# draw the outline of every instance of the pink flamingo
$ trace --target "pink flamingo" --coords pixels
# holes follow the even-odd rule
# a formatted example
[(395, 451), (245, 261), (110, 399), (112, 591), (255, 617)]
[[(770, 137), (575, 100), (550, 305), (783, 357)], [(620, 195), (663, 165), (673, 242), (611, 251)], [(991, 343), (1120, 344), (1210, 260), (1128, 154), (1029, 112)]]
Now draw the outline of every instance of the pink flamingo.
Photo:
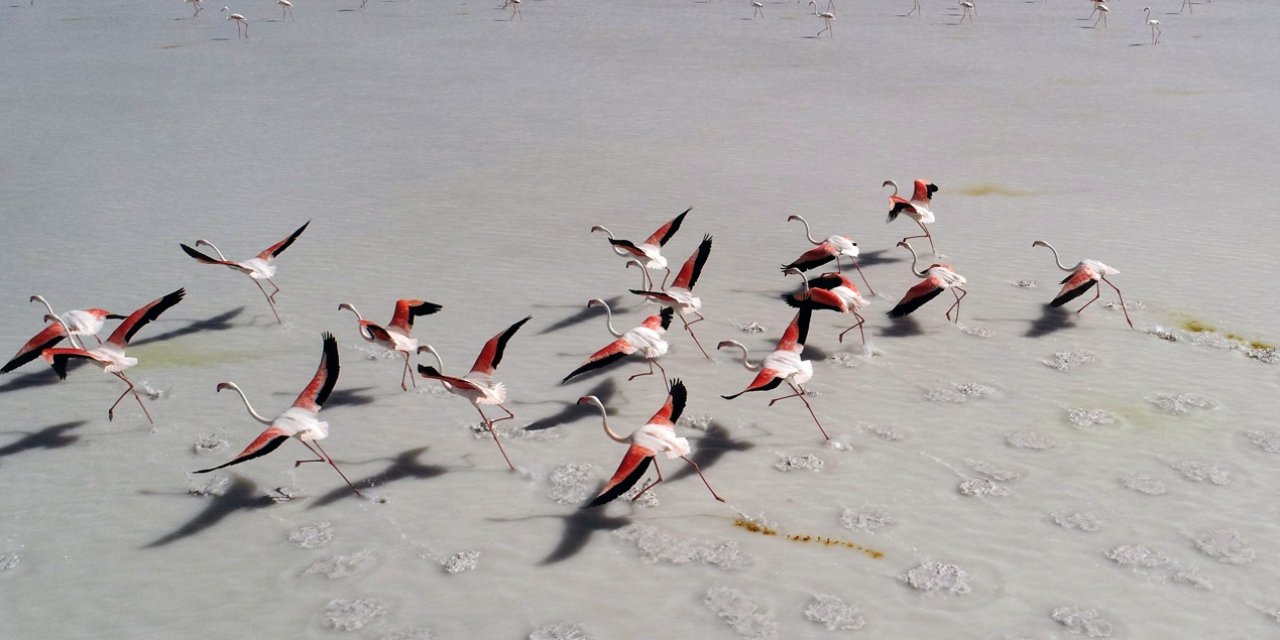
[(753, 363), (748, 360), (748, 349), (742, 344), (733, 340), (726, 340), (719, 343), (717, 349), (736, 347), (742, 351), (742, 362), (746, 369), (759, 372), (753, 381), (742, 391), (735, 394), (721, 396), (727, 399), (733, 399), (745, 393), (775, 389), (785, 382), (794, 393), (772, 399), (769, 407), (781, 400), (797, 397), (803, 401), (826, 440), (830, 439), (805, 396), (803, 384), (811, 379), (813, 374), (812, 362), (801, 359), (810, 322), (811, 308), (806, 306), (801, 308), (782, 336), (774, 350), (759, 363)]
[(858, 321), (839, 334), (838, 340), (842, 343), (844, 335), (855, 328), (859, 329), (864, 346), (866, 342), (863, 326), (866, 320), (858, 311), (868, 303), (862, 296), (853, 282), (842, 274), (834, 272), (827, 272), (804, 283), (804, 289), (800, 292), (782, 295), (789, 306), (796, 308), (810, 306), (815, 309), (825, 309), (853, 315)]
[(396, 301), (392, 320), (385, 328), (364, 319), (355, 307), (347, 302), (338, 305), (339, 310), (348, 310), (355, 314), (358, 322), (358, 329), (363, 339), (386, 349), (400, 352), (404, 358), (404, 366), (401, 385), (403, 390), (407, 391), (406, 377), (417, 387), (416, 379), (412, 375), (410, 361), (413, 355), (429, 348), (419, 346), (418, 339), (411, 337), (414, 318), (434, 314), (442, 309), (441, 305), (414, 299), (401, 299)]
[[(1086, 259), (1069, 268), (1062, 264), (1055, 248), (1043, 240), (1035, 240), (1031, 246), (1043, 246), (1050, 249), (1059, 268), (1070, 273), (1059, 283), (1064, 285), (1057, 295), (1050, 303), (1050, 307), (1059, 307), (1083, 294), (1100, 281), (1105, 282), (1115, 290), (1120, 300), (1120, 306), (1131, 329), (1134, 328), (1119, 288), (1107, 279), (1107, 275), (1119, 274), (1118, 270), (1096, 260)], [(1095, 289), (1095, 296), (1076, 311), (1077, 315), (1100, 297), (1100, 289)]]
[(960, 302), (967, 295), (967, 291), (960, 286), (966, 283), (966, 279), (955, 272), (949, 264), (933, 263), (923, 271), (916, 271), (917, 256), (910, 244), (903, 241), (897, 244), (912, 252), (913, 259), (911, 268), (913, 273), (924, 280), (910, 288), (896, 306), (886, 314), (892, 318), (901, 318), (911, 313), (947, 289), (951, 289), (956, 300), (945, 314), (948, 320), (952, 320), (951, 315), (952, 309), (956, 311), (954, 322), (958, 323)]
[[(605, 227), (598, 225), (592, 227), (590, 232), (602, 231), (606, 233), (609, 241), (615, 253), (620, 256), (637, 258), (647, 270), (666, 269), (666, 274), (661, 286), (665, 289), (666, 281), (671, 273), (665, 257), (661, 255), (661, 249), (678, 230), (685, 217), (692, 209), (689, 208), (661, 227), (638, 246), (628, 240), (616, 239), (611, 231)], [(644, 288), (653, 290), (652, 281)]]
[(926, 225), (935, 223), (935, 216), (930, 209), (932, 196), (938, 189), (934, 184), (922, 179), (916, 179), (914, 183), (914, 192), (910, 201), (898, 196), (898, 185), (892, 180), (885, 180), (882, 186), (892, 186), (894, 191), (890, 198), (891, 209), (888, 214), (887, 222), (892, 223), (901, 213), (917, 222), (924, 233), (920, 235), (903, 237), (902, 242), (923, 237), (928, 239), (932, 250), (937, 255), (932, 236)]
[(642, 324), (623, 333), (617, 332), (612, 325), (612, 312), (607, 303), (599, 299), (590, 299), (587, 306), (604, 306), (607, 314), (607, 326), (610, 333), (619, 338), (589, 356), (585, 363), (561, 380), (561, 385), (585, 372), (603, 367), (634, 353), (640, 353), (649, 364), (649, 371), (629, 376), (629, 381), (637, 377), (653, 374), (655, 364), (662, 372), (665, 383), (666, 371), (656, 360), (668, 351), (669, 346), (662, 336), (669, 327), (674, 311), (672, 307), (663, 307), (659, 313), (647, 317)]
[(237, 34), (238, 38), (241, 37), (241, 28), (243, 25), (243, 37), (247, 39), (249, 36), (248, 30), (249, 24), (248, 20), (242, 15), (237, 13), (231, 13), (228, 7), (224, 6), (220, 11), (227, 16), (225, 19), (235, 21), (237, 26)]
[[(691, 325), (706, 319), (699, 312), (702, 305), (701, 299), (693, 295), (692, 291), (708, 258), (712, 243), (712, 237), (704, 234), (704, 239), (692, 255), (687, 260), (669, 288), (664, 291), (651, 291), (631, 289), (630, 292), (660, 301), (674, 308), (679, 313), (684, 326), (706, 358), (710, 359), (693, 330)], [(696, 320), (688, 321), (683, 317), (688, 313), (697, 316)]]
[[(185, 244), (180, 244), (181, 248), (191, 257), (201, 263), (223, 265), (248, 275), (266, 298), (278, 322), (282, 323), (275, 306), (275, 295), (281, 291), (272, 279), (276, 272), (275, 259), (291, 245), (309, 225), (309, 220), (286, 238), (265, 249), (253, 258), (240, 262), (227, 260), (218, 248), (206, 240), (201, 239), (196, 241), (195, 246), (208, 245), (218, 256), (217, 260)], [(261, 284), (260, 280), (265, 280), (275, 288), (271, 294), (267, 294)]]
[(816, 247), (804, 253), (793, 262), (781, 267), (784, 271), (790, 268), (806, 271), (822, 265), (834, 259), (837, 271), (841, 270), (840, 256), (848, 257), (863, 279), (871, 295), (875, 294), (856, 260), (859, 254), (858, 244), (848, 237), (837, 235), (828, 236), (824, 241), (817, 241), (811, 234), (807, 220), (800, 215), (790, 215), (786, 221), (801, 221), (804, 226), (807, 239)]

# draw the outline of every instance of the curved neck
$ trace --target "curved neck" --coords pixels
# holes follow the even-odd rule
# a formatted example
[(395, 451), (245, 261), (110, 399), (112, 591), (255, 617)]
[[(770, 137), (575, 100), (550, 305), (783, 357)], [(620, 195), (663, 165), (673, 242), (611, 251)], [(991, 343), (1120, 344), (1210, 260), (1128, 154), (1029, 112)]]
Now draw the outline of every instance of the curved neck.
[(746, 369), (753, 371), (759, 370), (762, 366), (758, 363), (752, 363), (748, 358), (748, 351), (747, 347), (739, 342), (732, 340), (727, 340), (719, 343), (718, 348), (733, 347), (741, 350), (742, 363)]
[(800, 276), (806, 298), (809, 296), (810, 290), (807, 280), (804, 276), (804, 274), (797, 269), (793, 268), (789, 268), (783, 271), (785, 275), (795, 275)]
[[(614, 240), (616, 239), (613, 233), (605, 227), (600, 225), (596, 225), (591, 228), (592, 233), (599, 231), (605, 232), (610, 240)], [(615, 254), (622, 256), (623, 255), (629, 255), (626, 251), (622, 250), (611, 244), (611, 248)]]
[(594, 396), (585, 396), (586, 400), (597, 407), (601, 413), (603, 428), (608, 437), (617, 442), (624, 443), (629, 443), (628, 439), (613, 431), (608, 424), (607, 419), (607, 413), (605, 408), (599, 399)]
[[(197, 241), (197, 245), (203, 244), (209, 247), (218, 255), (220, 260), (227, 261), (226, 257), (223, 254), (217, 247), (210, 242), (203, 240)], [(230, 15), (231, 14), (227, 13), (227, 19), (230, 20)], [(226, 7), (222, 11), (227, 12)]]
[(348, 303), (343, 303), (338, 306), (339, 310), (349, 310), (356, 316), (358, 323), (358, 330), (362, 337), (367, 340), (372, 340), (373, 336), (371, 332), (368, 331), (364, 325), (364, 319), (357, 309), (352, 305)]
[(621, 337), (624, 335), (617, 331), (612, 324), (612, 313), (611, 309), (607, 303), (600, 299), (592, 299), (588, 301), (588, 307), (595, 306), (603, 306), (607, 315), (607, 327), (610, 333), (616, 337)]
[(49, 315), (56, 317), (58, 317), (54, 311), (49, 303), (40, 295), (34, 295), (30, 297), (30, 302), (39, 302), (43, 304), (46, 308)]
[(790, 215), (787, 221), (797, 220), (801, 222), (804, 226), (807, 239), (814, 245), (822, 244), (811, 235), (810, 227), (806, 219), (798, 215)]
[(913, 248), (907, 243), (903, 242), (898, 245), (902, 246), (910, 251), (912, 255), (912, 264), (911, 269), (914, 274), (922, 278), (926, 277), (928, 271), (919, 271), (917, 268), (917, 264), (918, 260), (917, 255)]
[(1059, 255), (1055, 248), (1048, 243), (1043, 241), (1039, 241), (1039, 244), (1046, 247), (1050, 249), (1053, 254), (1055, 261), (1060, 269), (1064, 271), (1071, 271), (1072, 269), (1062, 264), (1060, 260)]
[(437, 362), (437, 369), (442, 372), (445, 370), (441, 356), (429, 343), (418, 347), (418, 353), (427, 352), (431, 353)]
[(899, 188), (895, 181), (891, 180), (886, 180), (882, 185), (882, 187), (887, 186), (891, 186), (893, 189), (893, 194), (890, 196), (897, 196), (899, 192)]
[(255, 419), (264, 424), (271, 425), (272, 421), (257, 413), (248, 400), (245, 394), (235, 383), (229, 382), (225, 382), (218, 385), (219, 392), (224, 388), (230, 388), (239, 394), (247, 410)]

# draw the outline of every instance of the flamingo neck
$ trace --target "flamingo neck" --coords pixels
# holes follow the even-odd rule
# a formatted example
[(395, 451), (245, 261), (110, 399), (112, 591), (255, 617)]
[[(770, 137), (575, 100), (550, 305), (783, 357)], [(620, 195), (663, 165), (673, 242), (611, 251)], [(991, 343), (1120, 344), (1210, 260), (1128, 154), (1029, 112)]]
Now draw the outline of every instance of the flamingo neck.
[[(610, 240), (614, 240), (616, 239), (612, 231), (601, 225), (596, 225), (591, 228), (592, 233), (599, 231), (605, 232)], [(626, 251), (622, 250), (611, 244), (611, 248), (615, 254), (620, 256), (629, 255)]]
[(244, 404), (248, 412), (257, 420), (261, 423), (268, 425), (272, 424), (272, 421), (261, 415), (254, 409), (244, 393), (235, 383), (226, 382), (219, 385), (218, 390), (225, 388), (229, 388), (238, 393)]
[[(213, 243), (206, 241), (202, 241), (197, 244), (203, 244), (209, 247), (218, 255), (220, 260), (227, 261), (227, 259), (224, 255)], [(226, 19), (231, 20), (229, 12)], [(225, 12), (228, 10), (224, 8), (223, 11)]]
[(897, 196), (899, 192), (899, 188), (895, 181), (891, 180), (886, 180), (882, 185), (882, 187), (886, 186), (890, 186), (893, 188), (893, 192), (890, 197)]
[(784, 271), (784, 274), (789, 275), (795, 275), (800, 276), (806, 299), (810, 296), (810, 288), (807, 280), (802, 272), (794, 268), (789, 268)]
[(741, 350), (742, 363), (747, 370), (756, 371), (761, 368), (761, 363), (752, 363), (748, 358), (749, 351), (745, 345), (733, 340), (728, 340), (723, 342), (719, 345), (721, 348), (728, 346), (736, 348)]
[(806, 219), (799, 215), (793, 215), (788, 218), (788, 220), (799, 220), (804, 226), (807, 239), (814, 245), (822, 244), (811, 235), (810, 227)]
[(624, 334), (617, 331), (612, 324), (612, 312), (608, 303), (600, 299), (593, 299), (588, 302), (588, 306), (603, 306), (607, 314), (606, 319), (607, 328), (612, 335), (621, 338)]
[(371, 332), (369, 332), (365, 326), (363, 317), (357, 309), (352, 305), (348, 303), (343, 303), (339, 305), (339, 310), (348, 310), (355, 314), (358, 322), (358, 330), (362, 337), (367, 340), (373, 340), (373, 336)]
[(52, 316), (57, 317), (57, 315), (51, 306), (43, 296), (39, 295), (34, 295), (30, 297), (30, 302), (39, 302), (43, 304), (46, 308), (48, 314)]
[(1072, 271), (1072, 269), (1066, 266), (1061, 263), (1058, 253), (1054, 247), (1048, 243), (1040, 240), (1040, 244), (1050, 249), (1053, 254), (1056, 263), (1060, 270), (1065, 271)]
[(608, 437), (617, 442), (622, 443), (629, 443), (629, 439), (613, 431), (608, 424), (607, 419), (607, 413), (605, 408), (596, 396), (587, 396), (587, 400), (596, 406), (601, 413), (603, 428)]
[(445, 371), (442, 358), (439, 353), (435, 350), (433, 346), (427, 344), (419, 347), (417, 353), (421, 353), (425, 351), (431, 353), (437, 362), (437, 369), (442, 372)]
[(921, 278), (927, 277), (928, 269), (921, 271), (917, 270), (917, 262), (918, 260), (917, 255), (913, 248), (908, 243), (900, 243), (912, 253), (912, 264), (911, 269), (914, 274)]

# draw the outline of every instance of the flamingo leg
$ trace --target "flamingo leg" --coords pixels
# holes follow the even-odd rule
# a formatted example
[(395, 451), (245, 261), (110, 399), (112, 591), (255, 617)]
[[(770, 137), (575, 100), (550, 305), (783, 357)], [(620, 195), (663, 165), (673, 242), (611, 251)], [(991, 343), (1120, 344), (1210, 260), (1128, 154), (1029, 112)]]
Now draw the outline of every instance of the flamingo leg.
[(1121, 292), (1118, 287), (1117, 287), (1103, 276), (1101, 279), (1114, 289), (1119, 297), (1120, 301), (1120, 306), (1131, 329), (1135, 328), (1130, 318)]
[(115, 372), (114, 374), (129, 386), (117, 399), (111, 406), (108, 411), (109, 421), (113, 419), (114, 410), (122, 399), (128, 394), (132, 392), (134, 396), (147, 418), (150, 424), (154, 423), (145, 405), (136, 391), (135, 386), (123, 373)]
[(506, 416), (491, 420), (491, 423), (495, 424), (498, 422), (506, 420), (514, 419), (514, 414), (503, 404), (500, 403), (496, 405), (503, 410), (508, 415)]
[(485, 415), (478, 405), (473, 405), (476, 409), (490, 433), (494, 441), (497, 445), (501, 453), (508, 465), (511, 471), (516, 471), (516, 469), (510, 460), (493, 426), (493, 422)]
[(405, 364), (402, 376), (402, 382), (401, 384), (403, 392), (408, 390), (408, 388), (405, 381), (407, 377), (412, 383), (415, 388), (417, 387), (416, 378), (411, 372), (410, 355), (406, 352), (402, 352), (405, 360)]
[(866, 319), (855, 311), (852, 311), (853, 315), (859, 320), (853, 325), (852, 325), (839, 334), (838, 341), (842, 343), (844, 335), (855, 328), (859, 328), (862, 338), (862, 342), (865, 346), (865, 331), (863, 327)]
[(653, 369), (654, 361), (651, 359), (646, 359), (646, 361), (649, 365), (649, 371), (642, 373), (635, 374), (629, 377), (628, 381), (634, 380), (635, 378), (649, 375), (653, 375)]
[(693, 467), (715, 499), (720, 502), (727, 502), (713, 490), (697, 463), (685, 456), (680, 457)]
[(265, 289), (257, 279), (253, 279), (253, 281), (263, 294), (267, 301), (278, 323), (283, 324), (282, 320), (278, 314), (271, 296), (266, 293)]
[(830, 440), (829, 436), (826, 432), (813, 410), (805, 395), (803, 388), (788, 381), (788, 385), (793, 389), (794, 393), (790, 395), (784, 396), (771, 400), (769, 407), (778, 401), (795, 397), (800, 398), (805, 405), (826, 440)]
[[(952, 320), (950, 315), (953, 308), (956, 312), (956, 316), (954, 322), (958, 323), (959, 317), (959, 308), (961, 300), (967, 295), (967, 291), (957, 286), (951, 288), (956, 299), (955, 303), (947, 310), (946, 316), (948, 320)], [(957, 289), (960, 293), (956, 293)]]
[(683, 314), (681, 315), (681, 319), (684, 324), (684, 328), (689, 332), (695, 343), (706, 358), (710, 361), (710, 357), (705, 350), (698, 339), (691, 326), (693, 324), (706, 319), (695, 312), (693, 313), (699, 316), (699, 319), (691, 322), (685, 320)]
[(655, 455), (652, 459), (654, 467), (658, 477), (657, 480), (646, 484), (639, 493), (638, 493), (630, 500), (633, 502), (640, 498), (643, 494), (664, 481), (664, 479), (662, 475)]
[(308, 449), (312, 449), (311, 444), (315, 446), (313, 452), (317, 452), (322, 457), (323, 461), (327, 462), (340, 476), (353, 491), (358, 496), (363, 498), (366, 497), (347, 477), (328, 454), (324, 450), (317, 440), (310, 443), (300, 440)]
[(852, 262), (864, 281), (864, 283), (867, 287), (868, 291), (871, 295), (877, 295), (873, 289), (870, 285), (868, 280), (866, 279), (865, 274), (856, 260)]
[(1091, 299), (1084, 305), (1078, 309), (1076, 313), (1079, 314), (1095, 301), (1099, 299), (1100, 295), (1100, 287), (1095, 287), (1095, 296)]
[(665, 270), (664, 278), (662, 282), (661, 288), (665, 290), (667, 281), (671, 274), (671, 270), (668, 266)]

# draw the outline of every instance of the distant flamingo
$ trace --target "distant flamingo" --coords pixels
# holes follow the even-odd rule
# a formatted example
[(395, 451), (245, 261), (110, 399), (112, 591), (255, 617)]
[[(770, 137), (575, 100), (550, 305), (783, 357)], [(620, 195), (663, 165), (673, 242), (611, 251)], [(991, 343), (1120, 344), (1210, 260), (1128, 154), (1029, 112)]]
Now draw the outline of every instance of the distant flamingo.
[(930, 208), (932, 196), (938, 189), (935, 185), (923, 179), (916, 179), (914, 183), (914, 192), (910, 201), (898, 196), (898, 185), (892, 180), (885, 180), (881, 187), (891, 186), (894, 191), (890, 198), (891, 209), (888, 214), (887, 223), (892, 223), (901, 213), (917, 222), (924, 234), (902, 238), (903, 242), (922, 237), (927, 238), (935, 255), (937, 254), (931, 233), (926, 226), (935, 222), (935, 217)]
[(1162, 33), (1159, 20), (1150, 17), (1150, 13), (1151, 11), (1149, 7), (1145, 7), (1144, 10), (1146, 17), (1146, 23), (1151, 27), (1152, 35), (1152, 45), (1158, 44), (1160, 36)]
[(711, 487), (697, 464), (689, 456), (691, 448), (687, 439), (676, 435), (675, 425), (683, 411), (688, 395), (683, 382), (677, 379), (669, 381), (670, 390), (664, 405), (639, 429), (625, 437), (613, 431), (607, 423), (607, 412), (602, 402), (595, 396), (583, 396), (578, 401), (578, 405), (593, 404), (601, 411), (605, 433), (613, 440), (630, 446), (616, 471), (598, 495), (582, 508), (595, 507), (612, 501), (632, 488), (646, 472), (648, 465), (652, 463), (658, 476), (657, 480), (647, 484), (632, 500), (636, 499), (663, 481), (662, 475), (657, 463), (657, 457), (661, 452), (671, 459), (680, 458), (686, 461), (698, 474), (714, 498), (720, 502), (726, 502)]
[[(179, 289), (139, 308), (124, 319), (103, 344), (91, 350), (76, 348), (51, 348), (43, 350), (43, 356), (62, 380), (66, 378), (68, 361), (73, 358), (86, 359), (125, 382), (129, 386), (108, 409), (109, 421), (114, 418), (114, 409), (125, 396), (132, 393), (149, 421), (154, 424), (133, 383), (123, 372), (137, 364), (138, 359), (124, 355), (128, 341), (143, 327), (159, 317), (162, 313), (182, 300), (185, 295), (185, 289)], [(68, 330), (64, 323), (63, 330)]]
[(649, 365), (649, 372), (630, 375), (629, 381), (637, 377), (653, 374), (655, 364), (662, 373), (665, 383), (666, 371), (656, 359), (668, 352), (669, 346), (662, 336), (669, 327), (674, 311), (672, 307), (665, 307), (657, 314), (649, 316), (640, 325), (629, 330), (624, 334), (616, 331), (611, 324), (612, 314), (611, 309), (605, 301), (598, 299), (590, 299), (587, 306), (604, 306), (607, 314), (607, 325), (609, 332), (619, 338), (590, 356), (585, 363), (561, 380), (561, 385), (585, 372), (603, 367), (634, 353), (640, 353), (646, 360)]
[(951, 315), (952, 310), (956, 311), (954, 322), (959, 323), (959, 307), (962, 299), (967, 295), (967, 291), (960, 286), (966, 283), (966, 279), (955, 272), (949, 264), (933, 263), (923, 271), (916, 271), (917, 256), (910, 244), (900, 240), (898, 245), (911, 251), (913, 258), (911, 269), (913, 273), (924, 280), (909, 289), (902, 299), (887, 315), (892, 318), (901, 318), (911, 313), (946, 289), (951, 289), (956, 300), (945, 314), (948, 320), (952, 320)]
[(750, 3), (754, 10), (753, 15), (753, 19), (758, 16), (763, 18), (763, 12), (762, 10), (764, 5), (758, 0), (754, 0)]
[(759, 363), (753, 363), (748, 360), (748, 350), (745, 345), (733, 340), (726, 340), (719, 343), (717, 349), (736, 347), (742, 351), (742, 362), (746, 369), (759, 372), (746, 389), (736, 394), (721, 396), (730, 400), (748, 392), (771, 390), (785, 382), (794, 393), (772, 399), (769, 403), (770, 407), (778, 401), (795, 397), (801, 398), (826, 440), (830, 439), (805, 396), (803, 384), (811, 379), (813, 374), (812, 362), (801, 359), (810, 323), (812, 309), (806, 306), (801, 308), (784, 333), (774, 350)]
[(396, 301), (392, 320), (385, 328), (364, 319), (355, 307), (347, 302), (338, 305), (338, 310), (348, 310), (356, 315), (360, 335), (365, 341), (373, 343), (385, 349), (400, 352), (405, 359), (401, 385), (403, 391), (408, 389), (406, 378), (412, 381), (415, 388), (418, 384), (412, 374), (410, 363), (412, 356), (427, 348), (420, 347), (417, 339), (412, 337), (412, 331), (414, 318), (433, 314), (443, 309), (440, 305), (416, 299), (401, 299)]
[[(1120, 300), (1120, 306), (1131, 329), (1134, 328), (1119, 288), (1109, 281), (1105, 276), (1118, 274), (1119, 271), (1103, 263), (1087, 258), (1070, 268), (1062, 264), (1055, 248), (1043, 240), (1035, 240), (1031, 246), (1043, 246), (1052, 250), (1057, 266), (1070, 274), (1059, 283), (1064, 285), (1049, 305), (1054, 308), (1059, 307), (1083, 294), (1100, 281), (1105, 282), (1117, 292)], [(1100, 297), (1100, 289), (1095, 289), (1095, 296), (1088, 302), (1076, 311), (1077, 315)]]
[[(675, 308), (686, 328), (705, 357), (710, 358), (701, 345), (692, 329), (691, 325), (706, 319), (698, 312), (702, 305), (700, 298), (694, 296), (692, 291), (708, 258), (712, 243), (712, 237), (704, 234), (704, 239), (696, 250), (687, 260), (669, 288), (664, 291), (651, 291), (631, 289), (630, 292), (660, 301)], [(686, 321), (684, 317), (687, 313), (697, 316), (696, 320)]]
[(835, 272), (827, 272), (804, 283), (804, 289), (799, 293), (783, 294), (782, 298), (792, 307), (801, 308), (808, 305), (815, 309), (825, 309), (853, 315), (858, 321), (839, 334), (838, 340), (842, 343), (844, 335), (855, 328), (859, 329), (864, 346), (866, 342), (863, 326), (866, 320), (858, 311), (868, 303), (861, 295), (854, 283), (842, 274)]
[(963, 11), (961, 19), (958, 23), (962, 23), (967, 16), (972, 25), (973, 17), (976, 13), (976, 9), (973, 2), (966, 0), (960, 0), (959, 4)]
[(125, 317), (100, 308), (90, 308), (82, 310), (71, 310), (60, 315), (55, 313), (49, 303), (41, 295), (32, 295), (29, 302), (38, 302), (44, 305), (48, 313), (55, 321), (63, 324), (69, 332), (69, 339), (73, 346), (84, 349), (84, 342), (79, 338), (86, 335), (93, 336), (101, 345), (102, 341), (97, 336), (104, 326), (106, 319), (121, 319)]
[(1191, 0), (1182, 0), (1182, 4), (1180, 7), (1179, 15), (1182, 15), (1183, 10), (1190, 10), (1190, 13), (1194, 13)]
[[(513, 414), (504, 404), (506, 397), (505, 384), (493, 380), (493, 374), (502, 359), (506, 345), (514, 335), (532, 316), (527, 316), (487, 341), (468, 374), (462, 377), (444, 375), (438, 369), (418, 364), (418, 372), (425, 378), (439, 380), (449, 392), (463, 397), (472, 402), (512, 471), (516, 470), (499, 439), (493, 424), (497, 422), (514, 418)], [(496, 405), (506, 413), (506, 418), (489, 419), (479, 407), (483, 405)], [(429, 350), (435, 355), (439, 367), (443, 370), (443, 363), (438, 353), (428, 345)]]
[(905, 16), (910, 16), (914, 13), (922, 17), (922, 12), (920, 0), (913, 0), (913, 8)]
[(230, 12), (229, 8), (224, 6), (221, 10), (222, 14), (226, 14), (226, 20), (232, 20), (236, 22), (237, 28), (237, 34), (238, 38), (241, 37), (241, 26), (243, 26), (243, 37), (247, 39), (249, 36), (248, 32), (249, 22), (240, 14)]
[[(692, 209), (689, 208), (661, 227), (648, 238), (638, 246), (628, 240), (615, 239), (613, 233), (605, 227), (598, 225), (592, 227), (591, 232), (601, 231), (605, 232), (614, 251), (617, 255), (638, 258), (643, 266), (649, 270), (666, 269), (666, 274), (661, 286), (665, 289), (666, 281), (671, 273), (666, 258), (661, 255), (661, 249), (679, 229), (685, 217)], [(651, 279), (645, 289), (653, 289)]]
[(819, 13), (816, 0), (810, 0), (809, 5), (814, 6), (814, 16), (821, 18), (824, 22), (824, 28), (818, 32), (816, 37), (820, 37), (823, 32), (829, 32), (833, 38), (832, 22), (835, 18), (834, 12), (829, 10), (829, 11)]
[(194, 8), (193, 17), (198, 17), (199, 13), (203, 10), (203, 0), (184, 0), (184, 4), (191, 4)]
[(1099, 17), (1094, 22), (1093, 26), (1095, 29), (1100, 21), (1105, 29), (1107, 26), (1107, 17), (1110, 11), (1106, 4), (1099, 2), (1095, 2), (1094, 11), (1089, 15), (1092, 17), (1093, 13), (1097, 13)]
[(522, 5), (522, 0), (509, 0), (509, 3), (512, 9), (512, 16), (508, 19), (513, 19), (517, 17), (517, 16), (522, 18), (522, 14), (520, 8), (521, 3)]
[(848, 257), (863, 279), (871, 295), (875, 294), (856, 260), (859, 254), (858, 244), (848, 237), (837, 235), (828, 236), (824, 241), (817, 241), (811, 234), (807, 220), (800, 215), (790, 215), (786, 221), (801, 221), (804, 225), (807, 239), (816, 247), (804, 253), (790, 264), (781, 266), (783, 270), (794, 268), (804, 272), (835, 259), (837, 271), (841, 270), (840, 256)]
[(217, 466), (192, 472), (199, 475), (235, 465), (263, 456), (273, 451), (290, 438), (295, 438), (318, 458), (296, 461), (294, 466), (312, 462), (326, 462), (335, 469), (357, 496), (365, 496), (355, 487), (321, 446), (319, 441), (329, 436), (329, 423), (318, 420), (318, 412), (327, 401), (336, 383), (340, 368), (337, 342), (332, 334), (324, 333), (322, 357), (317, 370), (310, 382), (297, 397), (292, 406), (274, 419), (268, 419), (255, 411), (242, 390), (234, 382), (220, 382), (215, 389), (219, 392), (228, 388), (238, 393), (251, 416), (268, 427), (232, 460)]
[[(282, 8), (282, 21), (287, 17), (293, 17), (292, 10), (292, 2), (289, 0), (276, 0), (276, 4), (280, 5)], [(296, 20), (296, 16), (294, 19)]]
[[(196, 246), (208, 245), (218, 256), (217, 260), (185, 244), (180, 244), (181, 248), (190, 256), (201, 263), (223, 265), (248, 275), (266, 298), (278, 322), (283, 323), (275, 308), (274, 298), (281, 290), (272, 279), (276, 272), (275, 259), (291, 245), (309, 225), (310, 220), (286, 238), (265, 249), (256, 256), (242, 262), (229, 261), (216, 246), (206, 240), (200, 239), (195, 242)], [(265, 280), (276, 289), (268, 295), (259, 280)]]

